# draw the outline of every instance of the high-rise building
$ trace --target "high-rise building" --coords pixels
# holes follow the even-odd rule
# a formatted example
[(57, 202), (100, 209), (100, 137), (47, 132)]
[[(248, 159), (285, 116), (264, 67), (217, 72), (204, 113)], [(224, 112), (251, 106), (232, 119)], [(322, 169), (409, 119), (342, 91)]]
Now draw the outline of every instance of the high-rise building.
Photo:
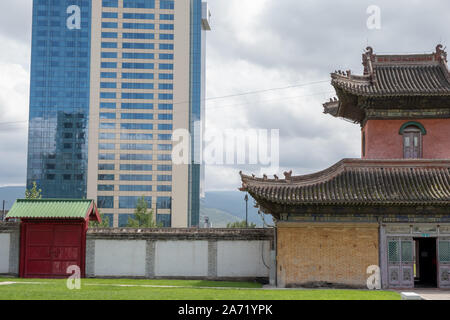
[[(27, 185), (37, 182), (45, 198), (96, 198), (101, 212), (107, 216), (113, 226), (125, 226), (133, 213), (138, 198), (144, 196), (155, 214), (157, 222), (165, 226), (182, 227), (199, 225), (200, 198), (203, 180), (203, 168), (199, 160), (203, 130), (205, 91), (205, 47), (206, 31), (210, 30), (210, 14), (206, 3), (197, 0), (33, 0), (33, 24)], [(186, 129), (191, 134), (189, 163), (174, 165), (171, 158), (173, 146), (172, 133), (178, 129)]]

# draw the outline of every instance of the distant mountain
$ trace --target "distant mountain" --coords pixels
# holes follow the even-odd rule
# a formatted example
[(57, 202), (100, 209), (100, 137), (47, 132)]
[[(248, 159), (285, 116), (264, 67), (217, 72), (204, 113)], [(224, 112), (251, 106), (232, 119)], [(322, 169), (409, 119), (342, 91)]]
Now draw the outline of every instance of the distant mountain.
[(227, 212), (218, 209), (212, 208), (207, 208), (202, 206), (201, 208), (200, 217), (200, 226), (202, 227), (205, 220), (205, 217), (208, 217), (211, 224), (212, 228), (226, 228), (228, 223), (238, 222), (242, 220), (235, 216), (234, 216)]
[(5, 201), (5, 210), (9, 210), (17, 199), (21, 199), (25, 197), (25, 190), (26, 190), (25, 186), (20, 186), (18, 187), (0, 187), (0, 210), (2, 210), (3, 202), (4, 199)]
[[(237, 218), (237, 221), (245, 221), (245, 215), (246, 205), (244, 199), (245, 193), (237, 191), (214, 191), (212, 192), (206, 192), (205, 197), (201, 202), (202, 206), (201, 216), (206, 209), (216, 209), (222, 212)], [(262, 227), (262, 219), (258, 213), (258, 209), (254, 208), (254, 200), (249, 194), (248, 207), (248, 221), (254, 223), (259, 227)], [(270, 216), (266, 215), (264, 216), (266, 223), (270, 224), (274, 223)], [(231, 220), (227, 222), (236, 222)], [(214, 226), (214, 221), (211, 220)]]

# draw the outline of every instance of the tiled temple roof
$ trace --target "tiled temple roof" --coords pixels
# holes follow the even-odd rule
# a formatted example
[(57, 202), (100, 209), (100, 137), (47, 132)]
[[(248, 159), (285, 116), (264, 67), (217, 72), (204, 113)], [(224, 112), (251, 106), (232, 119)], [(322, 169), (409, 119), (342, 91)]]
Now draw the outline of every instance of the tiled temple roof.
[(385, 97), (396, 96), (450, 96), (450, 74), (447, 65), (447, 56), (446, 52), (442, 50), (442, 45), (438, 45), (435, 53), (430, 54), (410, 55), (374, 55), (371, 47), (367, 48), (367, 52), (363, 55), (364, 75), (360, 76), (353, 75), (348, 71), (344, 73), (338, 71), (331, 74), (333, 86), (357, 95), (368, 96), (381, 96)]
[(372, 48), (368, 47), (363, 55), (363, 61), (364, 71), (363, 75), (354, 75), (349, 71), (336, 71), (331, 74), (331, 82), (340, 98), (332, 100), (323, 104), (325, 113), (359, 122), (363, 116), (352, 105), (358, 102), (350, 97), (373, 98), (416, 97), (450, 97), (450, 74), (447, 64), (447, 54), (443, 49), (442, 45), (437, 45), (436, 52), (429, 54), (389, 55), (375, 55)]
[(249, 192), (257, 201), (261, 200), (278, 204), (299, 206), (310, 205), (396, 205), (408, 206), (427, 205), (450, 206), (450, 160), (371, 160), (345, 159), (328, 169), (314, 174), (301, 176), (291, 176), (291, 173), (285, 173), (285, 179), (278, 179), (258, 178), (241, 174), (242, 186), (241, 191)]

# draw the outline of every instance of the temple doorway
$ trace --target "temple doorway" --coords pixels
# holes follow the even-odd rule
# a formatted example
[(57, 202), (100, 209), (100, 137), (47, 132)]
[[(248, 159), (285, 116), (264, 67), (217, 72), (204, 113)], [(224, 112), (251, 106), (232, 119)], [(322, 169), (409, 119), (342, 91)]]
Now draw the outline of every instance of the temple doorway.
[(438, 286), (437, 275), (438, 266), (437, 263), (437, 238), (414, 238), (415, 244), (415, 269), (414, 286), (417, 288), (435, 288)]

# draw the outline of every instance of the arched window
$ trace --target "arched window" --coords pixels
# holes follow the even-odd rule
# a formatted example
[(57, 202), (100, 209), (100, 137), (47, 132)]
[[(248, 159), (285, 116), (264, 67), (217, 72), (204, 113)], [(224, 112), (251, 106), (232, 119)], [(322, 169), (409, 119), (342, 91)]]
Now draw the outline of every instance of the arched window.
[(423, 135), (426, 135), (426, 131), (423, 125), (417, 122), (407, 122), (400, 128), (400, 133), (403, 137), (403, 150), (404, 158), (411, 159), (417, 159), (422, 158), (422, 140)]

